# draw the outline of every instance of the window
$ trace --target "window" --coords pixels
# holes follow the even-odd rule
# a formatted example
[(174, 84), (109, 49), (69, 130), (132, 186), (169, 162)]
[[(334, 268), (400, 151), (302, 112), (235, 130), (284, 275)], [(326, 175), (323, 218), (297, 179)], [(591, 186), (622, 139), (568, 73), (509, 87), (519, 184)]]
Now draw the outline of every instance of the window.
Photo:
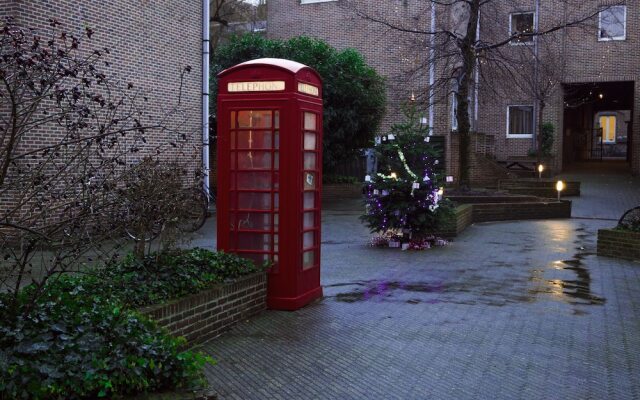
[(525, 138), (532, 137), (533, 131), (533, 106), (527, 105), (522, 106), (508, 106), (507, 111), (507, 137), (518, 138)]
[(607, 116), (600, 116), (599, 121), (599, 126), (602, 130), (602, 141), (605, 143), (616, 143), (616, 116), (609, 115)]
[(453, 131), (457, 131), (458, 129), (457, 112), (458, 104), (457, 97), (456, 93), (453, 93), (452, 97), (451, 118), (451, 130)]
[[(510, 15), (510, 23), (509, 27), (511, 36), (522, 34), (530, 34), (534, 32), (534, 12), (527, 12), (525, 13), (514, 13)], [(523, 36), (519, 37), (516, 37), (509, 42), (513, 45), (520, 44), (526, 44), (533, 43), (534, 36)]]
[(599, 41), (618, 40), (625, 40), (626, 36), (626, 6), (619, 5), (609, 7), (603, 10), (599, 14)]

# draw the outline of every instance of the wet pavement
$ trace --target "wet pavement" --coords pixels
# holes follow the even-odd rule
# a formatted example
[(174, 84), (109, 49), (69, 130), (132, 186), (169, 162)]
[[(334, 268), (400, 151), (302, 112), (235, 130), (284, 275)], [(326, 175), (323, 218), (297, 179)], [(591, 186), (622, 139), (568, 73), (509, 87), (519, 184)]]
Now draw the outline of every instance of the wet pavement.
[[(416, 252), (366, 247), (370, 234), (360, 223), (354, 205), (345, 203), (323, 213), (322, 280), (325, 298), (297, 312), (267, 311), (243, 323), (204, 347), (219, 363), (206, 369), (209, 382), (222, 399), (639, 399), (640, 391), (640, 264), (595, 256), (596, 230), (613, 224), (605, 219), (578, 219), (474, 224), (449, 246)], [(213, 245), (213, 241), (202, 238), (200, 244)]]

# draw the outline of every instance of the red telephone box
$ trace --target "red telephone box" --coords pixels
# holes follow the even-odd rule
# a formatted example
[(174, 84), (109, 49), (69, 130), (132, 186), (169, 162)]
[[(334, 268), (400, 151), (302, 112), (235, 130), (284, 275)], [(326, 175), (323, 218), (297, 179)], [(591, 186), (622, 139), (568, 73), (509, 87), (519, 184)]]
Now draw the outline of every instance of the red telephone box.
[(218, 133), (217, 163), (218, 171), (217, 236), (219, 250), (234, 253), (258, 263), (271, 262), (273, 266), (269, 269), (267, 303), (271, 309), (295, 310), (322, 296), (320, 281), (321, 189), (322, 175), (322, 98), (321, 79), (314, 70), (300, 63), (281, 59), (258, 59), (234, 66), (219, 74), (217, 121)]

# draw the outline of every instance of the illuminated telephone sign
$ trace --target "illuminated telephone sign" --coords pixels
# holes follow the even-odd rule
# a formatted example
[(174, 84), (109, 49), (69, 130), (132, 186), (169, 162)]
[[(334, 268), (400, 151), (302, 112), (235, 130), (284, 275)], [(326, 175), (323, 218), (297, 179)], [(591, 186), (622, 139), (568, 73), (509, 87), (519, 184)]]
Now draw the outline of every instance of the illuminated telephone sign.
[(300, 63), (279, 59), (259, 59), (237, 65), (219, 73), (217, 172), (218, 170), (217, 237), (218, 249), (250, 259), (258, 264), (269, 263), (267, 305), (272, 309), (295, 310), (322, 296), (320, 281), (320, 235), (322, 164), (322, 112), (321, 79), (314, 70)]

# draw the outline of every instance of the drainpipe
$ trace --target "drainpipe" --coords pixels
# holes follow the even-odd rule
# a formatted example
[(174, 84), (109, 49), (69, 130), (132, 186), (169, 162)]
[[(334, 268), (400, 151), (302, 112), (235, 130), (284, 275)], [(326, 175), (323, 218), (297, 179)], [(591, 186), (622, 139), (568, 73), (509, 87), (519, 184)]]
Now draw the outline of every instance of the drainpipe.
[(429, 39), (430, 40), (429, 59), (429, 128), (430, 132), (433, 132), (434, 124), (434, 95), (435, 73), (435, 34), (433, 33), (436, 29), (436, 14), (435, 3), (431, 2), (430, 30), (432, 33)]
[(539, 31), (539, 22), (540, 0), (536, 0), (535, 4), (534, 25), (534, 29), (536, 34), (534, 37), (534, 57), (535, 61), (534, 68), (534, 90), (535, 96), (534, 103), (533, 130), (532, 134), (533, 142), (533, 148), (539, 152), (538, 143), (538, 127), (541, 122), (538, 117), (538, 111), (540, 107), (539, 92), (540, 88), (539, 83), (539, 39), (537, 35)]
[(202, 0), (203, 11), (202, 24), (202, 164), (204, 180), (203, 185), (203, 189), (208, 197), (210, 192), (209, 183), (209, 173), (210, 169), (209, 160), (209, 74), (209, 57), (210, 35), (210, 0)]

